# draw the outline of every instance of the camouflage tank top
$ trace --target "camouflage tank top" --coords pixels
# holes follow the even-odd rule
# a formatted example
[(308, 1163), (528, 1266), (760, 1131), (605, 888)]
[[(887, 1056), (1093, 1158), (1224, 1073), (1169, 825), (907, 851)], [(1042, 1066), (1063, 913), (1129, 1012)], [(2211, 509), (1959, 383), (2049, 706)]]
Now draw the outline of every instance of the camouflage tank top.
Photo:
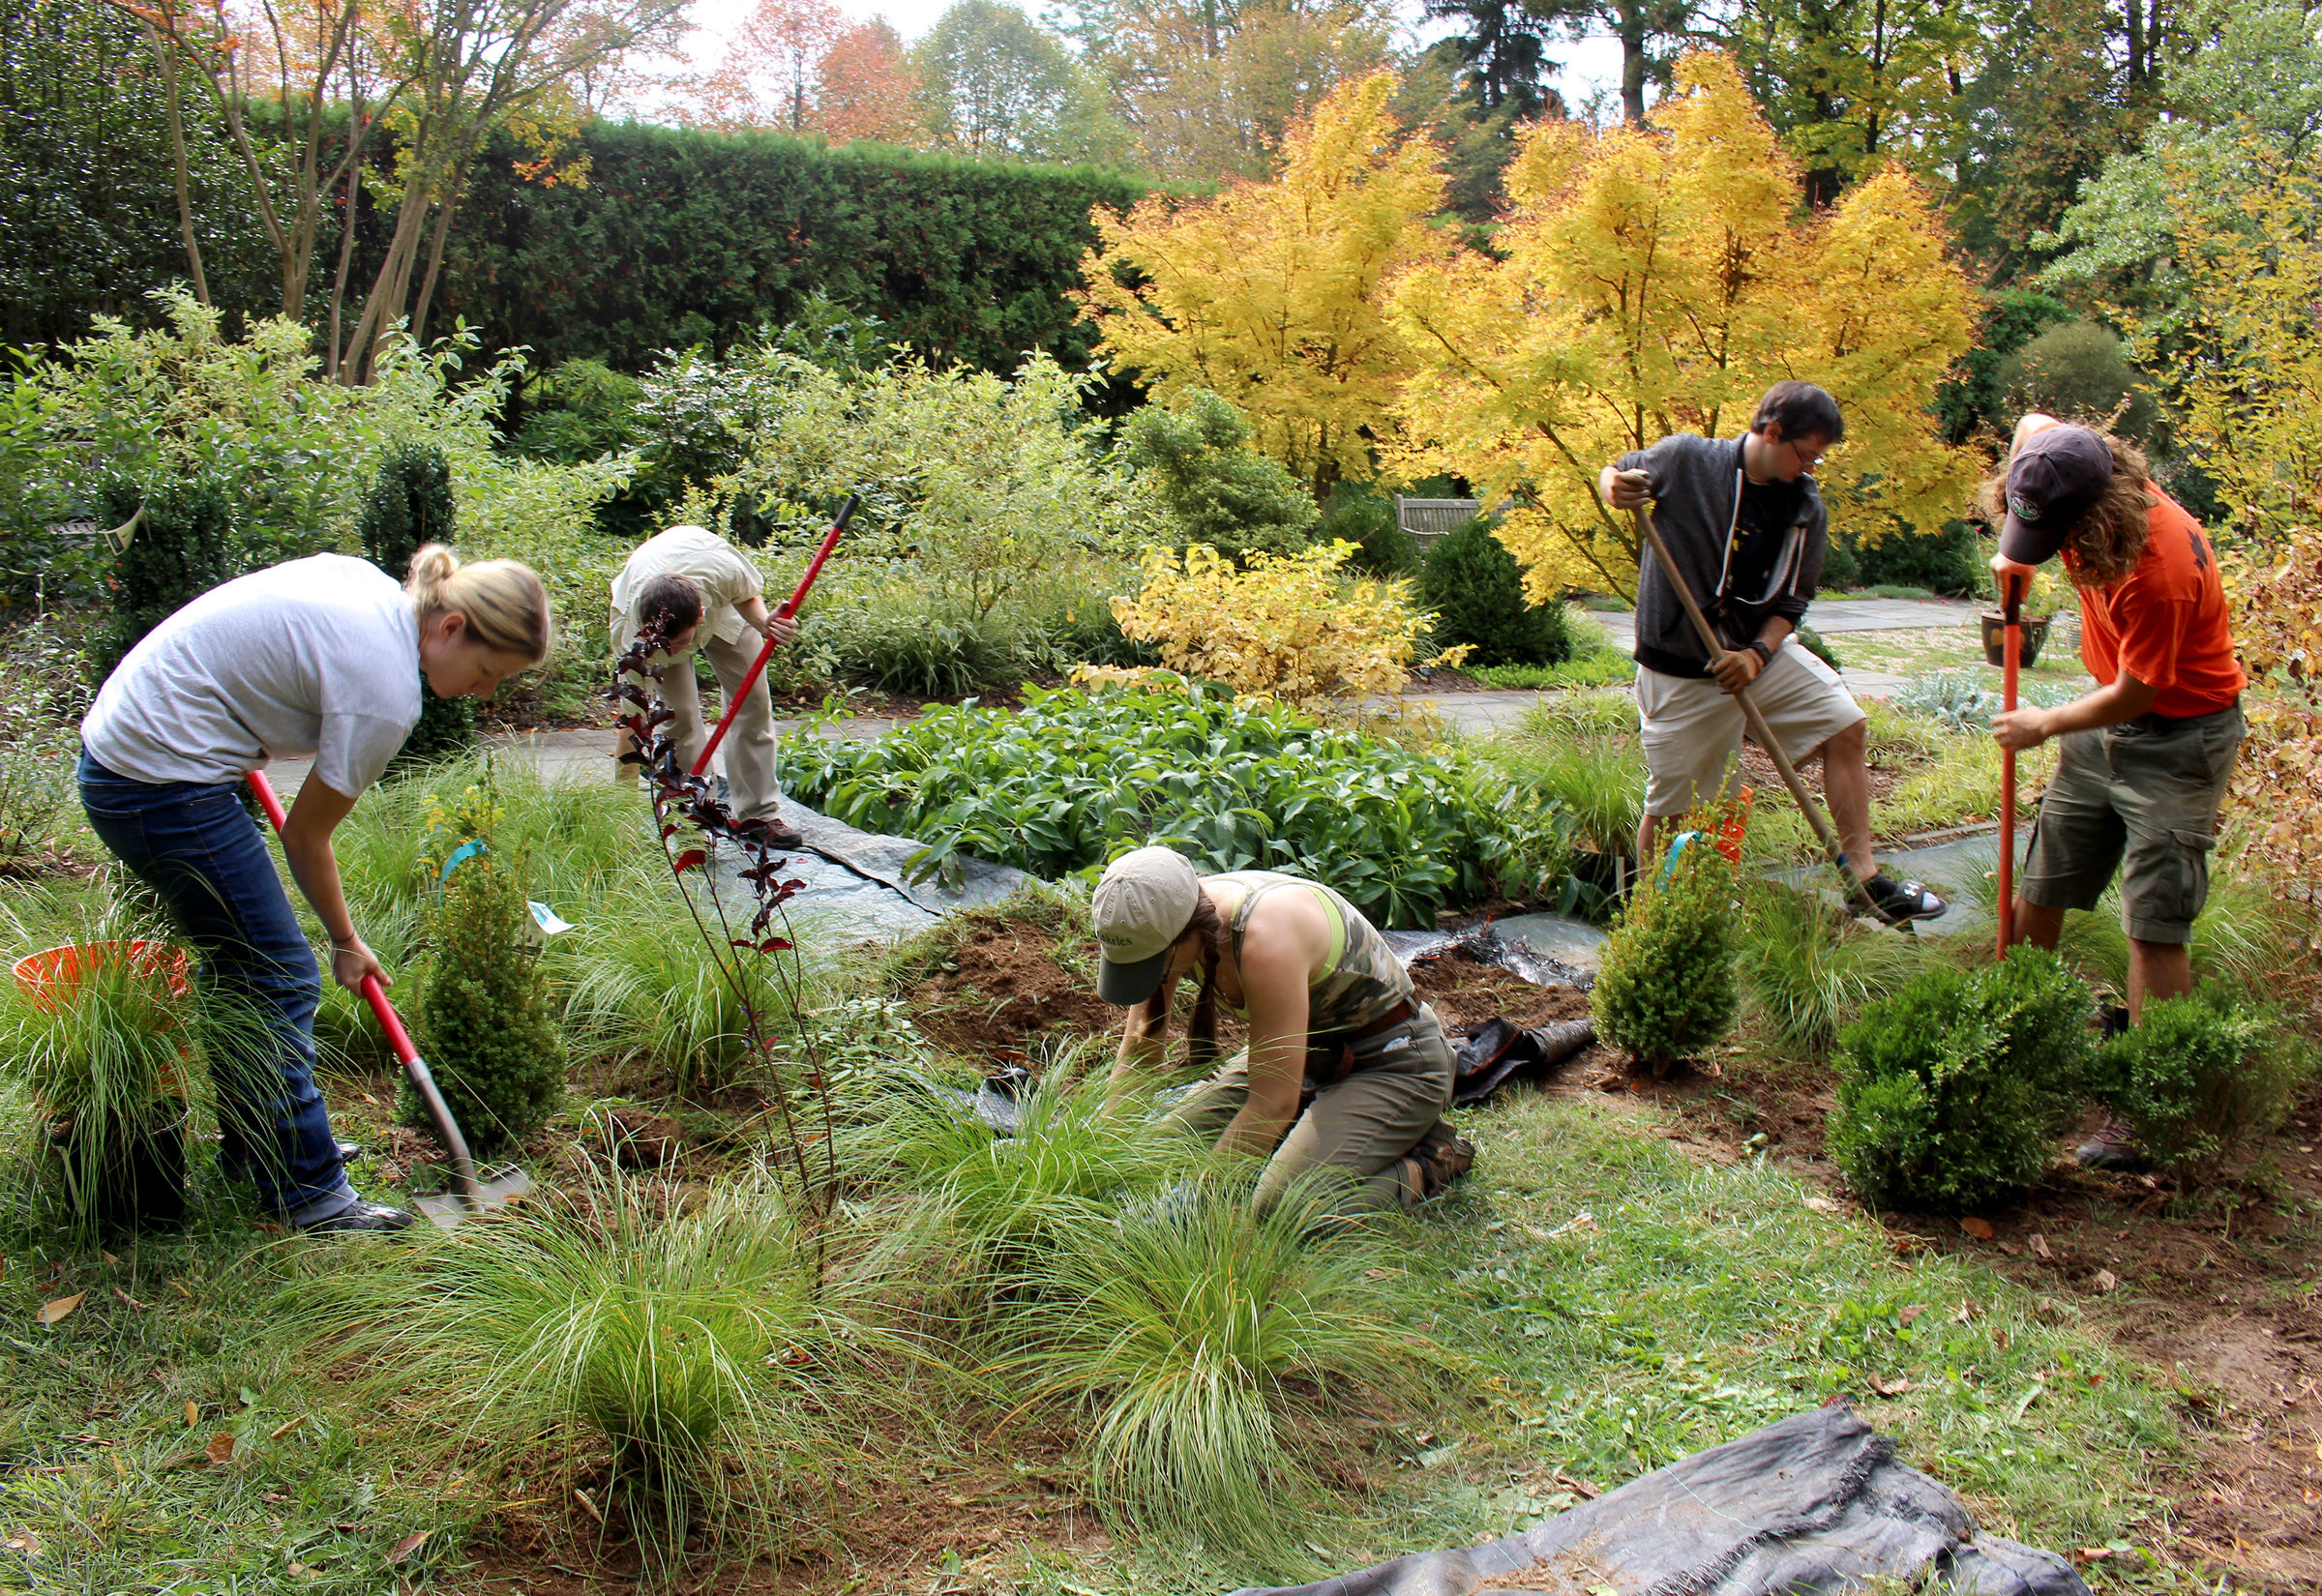
[(1415, 990), (1407, 970), (1369, 921), (1331, 888), (1303, 878), (1266, 871), (1244, 871), (1209, 876), (1207, 880), (1234, 884), (1243, 892), (1229, 920), (1234, 959), (1239, 968), (1245, 929), (1257, 902), (1273, 891), (1295, 888), (1316, 894), (1331, 926), (1330, 956), (1323, 972), (1310, 982), (1309, 1032), (1315, 1036), (1351, 1029), (1375, 1021), (1403, 1001), (1413, 999)]

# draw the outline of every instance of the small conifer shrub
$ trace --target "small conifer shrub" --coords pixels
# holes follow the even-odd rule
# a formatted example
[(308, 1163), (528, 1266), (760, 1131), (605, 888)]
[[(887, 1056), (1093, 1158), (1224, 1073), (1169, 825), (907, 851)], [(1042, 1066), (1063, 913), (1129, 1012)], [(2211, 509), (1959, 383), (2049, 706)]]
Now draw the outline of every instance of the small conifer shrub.
[(1489, 521), (1478, 517), (1450, 531), (1428, 553), (1420, 579), (1423, 602), (1436, 613), (1436, 637), (1440, 646), (1472, 644), (1471, 664), (1483, 665), (1561, 664), (1573, 649), (1561, 605), (1532, 606), (1525, 597), (1522, 571), (1514, 555), (1494, 534)]
[[(405, 577), (413, 554), (426, 543), (452, 543), (456, 530), (456, 512), (447, 458), (441, 449), (432, 444), (410, 443), (390, 448), (382, 457), (377, 477), (364, 497), (357, 527), (367, 557), (400, 581)], [(397, 757), (405, 761), (434, 759), (468, 749), (475, 741), (474, 704), (469, 698), (439, 698), (422, 678), (422, 714)]]
[(1733, 868), (1707, 843), (1683, 847), (1672, 869), (1648, 874), (1636, 883), (1621, 923), (1608, 937), (1591, 1005), (1599, 1037), (1660, 1074), (1678, 1060), (1698, 1054), (1723, 1039), (1733, 1024), (1741, 996), (1735, 966), (1736, 884)]
[[(521, 862), (493, 850), (491, 838), (501, 810), (487, 787), (472, 786), (450, 806), (434, 805), (430, 823), (429, 868), (440, 886), (427, 918), (432, 952), (415, 1016), (419, 1041), (448, 1105), (476, 1155), (484, 1156), (513, 1148), (545, 1123), (563, 1097), (564, 1048), (551, 1013), (546, 980), (532, 952), (533, 931)], [(402, 1089), (398, 1109), (404, 1124), (425, 1130), (431, 1122), (407, 1082)], [(484, 845), (454, 863), (454, 856), (470, 841)]]
[(2277, 1127), (2306, 1075), (2302, 1050), (2284, 1041), (2287, 1029), (2272, 1023), (2262, 1013), (2237, 1007), (2221, 990), (2214, 990), (2146, 1004), (2136, 1026), (2103, 1044), (2097, 1061), (2094, 1094), (2132, 1128), (2142, 1151), (2163, 1169), (2186, 1177), (2207, 1175), (2239, 1141)]
[(1137, 411), (1124, 428), (1123, 457), (1140, 477), (1153, 488), (1176, 523), (1182, 546), (1206, 545), (1237, 562), (1254, 552), (1291, 555), (1306, 548), (1319, 513), (1311, 495), (1278, 464), (1250, 445), (1251, 426), (1238, 410), (1216, 394), (1196, 390), (1187, 395), (1180, 410), (1153, 402)]
[(2071, 1114), (2088, 1079), (2093, 1047), (2088, 1025), (2092, 1004), (2086, 988), (2056, 955), (2019, 944), (1999, 963), (1970, 970), (1939, 965), (1920, 972), (1891, 996), (1870, 1004), (1841, 1034), (1836, 1065), (1840, 1080), (1826, 1138), (1833, 1157), (1861, 1196), (1876, 1203), (1947, 1212), (1964, 1211), (2034, 1183), (2048, 1165), (2055, 1136)]

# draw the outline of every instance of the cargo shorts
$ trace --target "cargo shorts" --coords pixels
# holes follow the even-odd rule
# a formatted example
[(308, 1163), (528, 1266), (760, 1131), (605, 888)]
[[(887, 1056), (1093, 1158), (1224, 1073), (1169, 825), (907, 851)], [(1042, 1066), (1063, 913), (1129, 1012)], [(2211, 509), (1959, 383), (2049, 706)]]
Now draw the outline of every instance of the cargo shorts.
[(2040, 801), (2024, 869), (2022, 897), (2041, 907), (2093, 910), (2125, 859), (2120, 891), (2127, 935), (2144, 942), (2181, 944), (2190, 940), (2192, 924), (2206, 903), (2216, 818), (2246, 726), (2238, 703), (2209, 714), (2183, 718), (2145, 718), (2119, 725), (2064, 734), (2057, 770)]

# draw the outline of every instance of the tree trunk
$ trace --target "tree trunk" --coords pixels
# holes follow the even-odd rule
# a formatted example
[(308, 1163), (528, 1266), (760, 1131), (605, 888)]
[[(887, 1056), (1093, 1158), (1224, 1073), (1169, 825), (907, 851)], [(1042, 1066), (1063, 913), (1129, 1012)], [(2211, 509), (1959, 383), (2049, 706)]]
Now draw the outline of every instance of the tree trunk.
[(162, 74), (165, 93), (167, 125), (171, 146), (176, 203), (195, 297), (204, 307), (211, 304), (190, 196), (190, 176), (174, 49), (150, 23), (144, 28)]
[(463, 177), (455, 179), (452, 187), (439, 204), (437, 221), (429, 254), (429, 260), (410, 323), (411, 335), (415, 340), (423, 340), (432, 297), (449, 238), (464, 192)]
[(1614, 13), (1622, 51), (1622, 92), (1624, 120), (1631, 126), (1643, 126), (1646, 115), (1645, 95), (1648, 31), (1643, 0), (1628, 0), (1624, 8)]
[[(342, 365), (342, 318), (346, 286), (351, 271), (357, 221), (361, 169), (360, 161), (350, 161), (347, 165), (344, 207), (338, 262), (334, 275), (330, 304), (327, 376), (336, 380)], [(359, 102), (351, 107), (350, 139), (360, 140), (367, 125)]]

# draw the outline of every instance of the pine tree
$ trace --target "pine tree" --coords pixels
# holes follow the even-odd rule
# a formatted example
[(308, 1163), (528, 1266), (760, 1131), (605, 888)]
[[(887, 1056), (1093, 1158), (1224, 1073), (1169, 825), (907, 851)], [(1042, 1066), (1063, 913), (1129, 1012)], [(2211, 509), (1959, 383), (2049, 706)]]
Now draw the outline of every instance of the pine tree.
[[(417, 548), (429, 543), (451, 543), (457, 528), (448, 461), (440, 448), (431, 444), (411, 443), (391, 447), (381, 458), (378, 476), (365, 496), (357, 526), (367, 556), (390, 575), (402, 580)], [(399, 761), (426, 760), (463, 751), (475, 742), (474, 705), (468, 698), (440, 698), (422, 679), (422, 715), (398, 755)]]
[[(546, 979), (530, 948), (531, 926), (521, 862), (492, 850), (490, 837), (499, 813), (487, 790), (471, 787), (449, 812), (439, 810), (431, 821), (430, 870), (439, 875), (460, 842), (478, 840), (486, 845), (451, 868), (428, 915), (432, 953), (415, 1014), (416, 1029), (435, 1079), (472, 1151), (481, 1157), (515, 1147), (547, 1121), (563, 1096), (564, 1048), (550, 1010)], [(425, 1130), (431, 1122), (407, 1083), (399, 1096), (402, 1123)]]

